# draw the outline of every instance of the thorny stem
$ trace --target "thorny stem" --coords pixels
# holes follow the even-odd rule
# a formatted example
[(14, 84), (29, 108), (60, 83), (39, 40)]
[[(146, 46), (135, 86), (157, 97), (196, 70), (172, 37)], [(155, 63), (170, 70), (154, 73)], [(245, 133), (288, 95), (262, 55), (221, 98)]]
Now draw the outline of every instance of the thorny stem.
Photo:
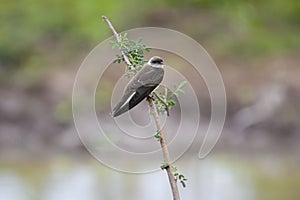
[[(155, 121), (157, 129), (161, 137), (160, 142), (161, 147), (162, 149), (165, 167), (164, 168), (167, 172), (173, 196), (173, 200), (180, 200), (180, 198), (176, 180), (171, 170), (170, 161), (169, 150), (168, 152), (167, 144), (165, 138), (165, 136), (162, 130), (162, 127), (160, 123), (157, 110), (151, 98), (146, 98), (149, 103), (149, 105)], [(120, 42), (120, 38), (118, 34), (115, 30), (108, 18), (106, 16), (102, 16), (102, 17), (109, 27), (113, 33), (117, 41)], [(132, 66), (132, 65), (127, 56), (121, 48), (120, 50), (125, 61), (128, 66)], [(155, 97), (159, 96), (154, 93)]]

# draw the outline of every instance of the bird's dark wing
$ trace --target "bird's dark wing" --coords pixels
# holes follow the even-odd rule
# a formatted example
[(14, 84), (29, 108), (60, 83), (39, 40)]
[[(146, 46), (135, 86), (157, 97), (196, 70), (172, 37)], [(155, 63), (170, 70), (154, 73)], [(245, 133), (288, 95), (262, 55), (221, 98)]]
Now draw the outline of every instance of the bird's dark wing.
[(129, 110), (135, 106), (148, 96), (161, 82), (163, 78), (164, 73), (164, 69), (156, 69), (152, 67), (149, 65), (145, 65), (142, 69), (128, 84), (126, 88), (123, 96), (120, 101), (115, 107), (113, 110), (112, 115), (114, 117), (118, 116)]
[(129, 110), (130, 109), (129, 107), (129, 103), (132, 97), (134, 96), (135, 92), (134, 90), (130, 90), (127, 88), (119, 103), (115, 106), (112, 112), (112, 116), (114, 117), (118, 116), (123, 113)]
[(137, 89), (135, 94), (133, 96), (129, 102), (129, 109), (133, 108), (135, 106), (140, 103), (140, 102), (151, 94), (151, 92), (159, 85), (151, 85), (147, 86), (142, 86)]
[(120, 115), (134, 107), (138, 104), (148, 96), (149, 96), (154, 89), (159, 85), (157, 84), (158, 85), (154, 85), (142, 86), (136, 89), (136, 90), (133, 94), (132, 92), (132, 96), (127, 97), (127, 99), (130, 101), (126, 102), (125, 97), (123, 101), (122, 101), (116, 106), (112, 113), (113, 117), (119, 116)]

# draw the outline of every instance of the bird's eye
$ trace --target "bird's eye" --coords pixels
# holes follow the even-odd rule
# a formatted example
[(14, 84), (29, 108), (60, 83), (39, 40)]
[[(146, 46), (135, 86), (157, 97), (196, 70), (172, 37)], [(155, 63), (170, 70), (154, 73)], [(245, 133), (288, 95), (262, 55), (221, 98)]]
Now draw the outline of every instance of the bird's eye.
[(163, 62), (163, 60), (159, 59), (158, 59), (151, 60), (151, 63), (154, 64), (162, 64)]

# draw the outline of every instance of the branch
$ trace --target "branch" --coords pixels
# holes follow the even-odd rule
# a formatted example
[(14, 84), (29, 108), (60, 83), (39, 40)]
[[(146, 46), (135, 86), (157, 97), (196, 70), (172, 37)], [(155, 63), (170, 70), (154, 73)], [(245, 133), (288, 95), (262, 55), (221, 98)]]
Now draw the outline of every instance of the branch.
[[(106, 16), (102, 16), (102, 19), (106, 22), (113, 33), (118, 43), (121, 43), (121, 40), (118, 33), (116, 31), (113, 26), (109, 20)], [(128, 57), (125, 53), (123, 49), (121, 48), (120, 47), (120, 51), (125, 61), (125, 62), (130, 69), (134, 68), (133, 67)]]
[[(160, 135), (160, 144), (162, 149), (164, 161), (164, 168), (167, 172), (173, 196), (173, 200), (180, 200), (180, 198), (176, 180), (172, 172), (170, 164), (170, 158), (164, 133), (163, 133), (161, 125), (159, 120), (158, 113), (152, 99), (150, 98), (146, 98), (149, 103), (149, 105), (155, 121), (157, 129)], [(106, 16), (102, 16), (102, 17), (112, 31), (117, 41), (120, 42), (120, 39), (118, 34), (115, 30), (111, 23)], [(120, 50), (125, 61), (128, 66), (132, 66), (126, 54), (120, 48)]]
[(167, 172), (169, 180), (170, 185), (172, 190), (173, 198), (175, 200), (180, 200), (180, 198), (176, 180), (171, 170), (170, 162), (170, 158), (169, 153), (166, 142), (164, 132), (162, 131), (162, 127), (159, 120), (158, 113), (152, 99), (151, 98), (147, 98), (147, 100), (149, 103), (150, 108), (152, 113), (153, 113), (153, 117), (155, 121), (157, 129), (160, 135), (160, 144), (162, 149), (164, 160), (164, 168)]

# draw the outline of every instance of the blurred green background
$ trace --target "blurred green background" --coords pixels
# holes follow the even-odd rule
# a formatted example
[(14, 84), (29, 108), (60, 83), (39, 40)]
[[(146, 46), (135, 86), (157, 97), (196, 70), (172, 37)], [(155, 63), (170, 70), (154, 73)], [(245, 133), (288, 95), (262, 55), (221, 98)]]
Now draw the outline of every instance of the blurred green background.
[[(188, 188), (180, 190), (184, 199), (300, 199), (299, 141), (300, 93), (299, 69), (300, 57), (300, 1), (262, 0), (243, 1), (231, 0), (224, 1), (192, 0), (159, 0), (149, 1), (127, 0), (98, 1), (68, 0), (20, 0), (18, 1), (2, 1), (0, 8), (0, 172), (0, 199), (10, 200), (29, 199), (57, 200), (74, 199), (170, 199), (170, 193), (166, 177), (163, 172), (138, 176), (118, 173), (101, 165), (87, 153), (76, 135), (72, 117), (71, 100), (72, 88), (76, 73), (85, 56), (99, 43), (110, 36), (111, 32), (100, 17), (105, 14), (119, 31), (124, 31), (132, 28), (150, 26), (170, 28), (186, 34), (198, 41), (208, 52), (216, 63), (223, 77), (227, 93), (228, 103), (228, 113), (223, 135), (213, 153), (208, 158), (201, 161), (197, 159), (198, 143), (194, 144), (185, 157), (177, 163), (180, 169), (189, 179)], [(200, 105), (206, 108), (210, 106), (209, 95), (198, 90), (198, 95), (201, 100)], [(100, 96), (105, 102), (99, 112), (109, 112), (110, 93)], [(113, 87), (107, 79), (101, 86), (110, 91)], [(210, 111), (204, 109), (203, 120), (209, 119)], [(115, 80), (117, 75), (111, 74)]]

